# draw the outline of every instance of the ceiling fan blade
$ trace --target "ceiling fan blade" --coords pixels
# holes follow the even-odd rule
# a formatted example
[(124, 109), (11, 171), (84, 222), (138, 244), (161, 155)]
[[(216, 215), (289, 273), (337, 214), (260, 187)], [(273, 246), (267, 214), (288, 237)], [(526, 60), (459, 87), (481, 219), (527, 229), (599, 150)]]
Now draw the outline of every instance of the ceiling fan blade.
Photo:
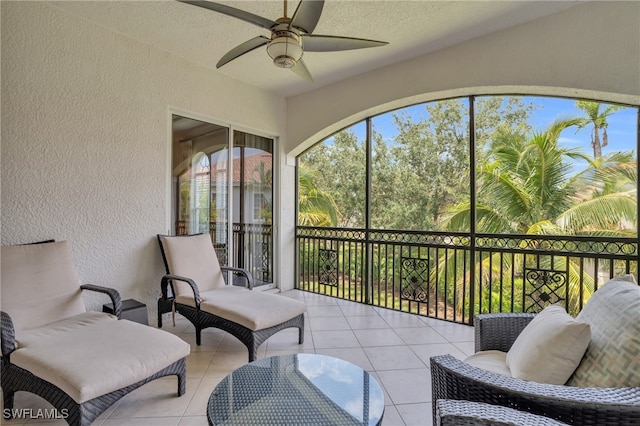
[(224, 55), (218, 62), (215, 68), (219, 68), (238, 57), (269, 43), (270, 39), (264, 36), (258, 36), (243, 43), (237, 46)]
[(309, 34), (313, 32), (320, 18), (324, 4), (324, 0), (301, 0), (291, 20), (290, 26), (303, 31)]
[(309, 34), (302, 34), (303, 46), (303, 50), (311, 52), (322, 52), (341, 51), (381, 46), (389, 44), (388, 42), (346, 37), (317, 35)]
[(176, 0), (176, 1), (196, 6), (227, 15), (250, 23), (269, 30), (278, 24), (274, 21), (245, 11), (221, 4), (207, 1)]
[(313, 83), (313, 79), (306, 65), (302, 59), (299, 59), (294, 67), (290, 68), (291, 70), (299, 76)]

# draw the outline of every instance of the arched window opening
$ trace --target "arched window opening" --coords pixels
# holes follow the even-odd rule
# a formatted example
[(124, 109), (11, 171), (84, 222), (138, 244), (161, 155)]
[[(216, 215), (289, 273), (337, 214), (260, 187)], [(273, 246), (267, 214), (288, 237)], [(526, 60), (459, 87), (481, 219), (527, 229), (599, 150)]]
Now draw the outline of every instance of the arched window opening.
[(550, 303), (560, 303), (576, 314), (596, 289), (611, 277), (630, 273), (638, 279), (637, 198), (638, 106), (616, 105), (599, 101), (530, 96), (482, 96), (447, 99), (419, 104), (371, 117), (323, 140), (298, 157), (298, 288), (395, 309), (469, 324), (476, 313), (536, 311)]

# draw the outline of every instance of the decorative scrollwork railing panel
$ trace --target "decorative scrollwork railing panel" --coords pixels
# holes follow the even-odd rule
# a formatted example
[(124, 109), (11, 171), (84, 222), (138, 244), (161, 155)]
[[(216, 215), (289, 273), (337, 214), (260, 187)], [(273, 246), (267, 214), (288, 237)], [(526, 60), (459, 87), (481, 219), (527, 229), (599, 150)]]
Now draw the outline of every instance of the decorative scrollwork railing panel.
[(401, 293), (401, 298), (412, 301), (423, 302), (427, 301), (428, 294), (427, 290), (429, 283), (429, 263), (427, 259), (413, 258), (402, 258), (401, 263), (401, 280), (402, 284)]
[(566, 271), (538, 269), (529, 269), (525, 268), (525, 304), (524, 311), (537, 313), (549, 305), (558, 303), (562, 303), (566, 301), (567, 285), (567, 275)]

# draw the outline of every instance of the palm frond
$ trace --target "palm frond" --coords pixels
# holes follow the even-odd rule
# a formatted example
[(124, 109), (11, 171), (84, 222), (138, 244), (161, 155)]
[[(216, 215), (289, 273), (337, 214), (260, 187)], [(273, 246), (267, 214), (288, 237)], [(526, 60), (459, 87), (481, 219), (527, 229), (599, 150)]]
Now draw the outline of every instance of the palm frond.
[(619, 230), (627, 228), (637, 228), (636, 203), (636, 197), (635, 189), (631, 191), (604, 195), (578, 203), (568, 209), (556, 218), (555, 222), (567, 233), (575, 235), (585, 232), (598, 230), (603, 231)]

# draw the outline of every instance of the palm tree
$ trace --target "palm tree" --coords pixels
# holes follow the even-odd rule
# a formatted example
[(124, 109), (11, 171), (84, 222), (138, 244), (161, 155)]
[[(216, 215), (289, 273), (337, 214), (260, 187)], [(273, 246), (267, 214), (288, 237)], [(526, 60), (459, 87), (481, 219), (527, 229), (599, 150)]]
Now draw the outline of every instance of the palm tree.
[[(556, 121), (543, 132), (535, 133), (530, 137), (520, 133), (502, 129), (496, 132), (483, 161), (479, 165), (477, 173), (478, 183), (477, 191), (478, 197), (476, 208), (476, 228), (478, 232), (488, 233), (537, 234), (546, 232), (552, 224), (551, 219), (555, 218), (572, 205), (572, 200), (580, 189), (575, 181), (567, 179), (572, 164), (564, 159), (593, 162), (576, 148), (565, 148), (558, 146), (559, 135), (563, 129), (576, 124), (576, 119)], [(454, 230), (469, 230), (470, 204), (454, 206), (449, 213), (449, 218), (442, 223), (443, 229)]]
[[(632, 153), (618, 153), (593, 160), (576, 149), (565, 148), (558, 145), (560, 131), (580, 122), (577, 118), (555, 122), (546, 130), (528, 137), (521, 133), (498, 131), (478, 169), (478, 197), (476, 205), (476, 230), (482, 233), (550, 235), (602, 235), (631, 236), (636, 234), (637, 167)], [(585, 274), (581, 275), (579, 269), (570, 258), (555, 263), (555, 269), (562, 267), (568, 271), (568, 284), (572, 302), (568, 309), (575, 310), (579, 299), (576, 295), (582, 290), (584, 299), (589, 297), (593, 289), (593, 278)], [(497, 254), (485, 256), (476, 267), (484, 272), (480, 282), (488, 283), (492, 275), (501, 276), (503, 267), (512, 268), (525, 261), (522, 256), (516, 256), (506, 262)], [(443, 229), (467, 231), (471, 217), (470, 204), (454, 206), (443, 225)], [(571, 163), (566, 159), (581, 160), (588, 164), (584, 171), (571, 175)], [(536, 258), (543, 265), (553, 260), (548, 256)]]
[(338, 222), (339, 211), (335, 201), (330, 194), (317, 188), (313, 174), (303, 165), (299, 166), (298, 186), (299, 190), (298, 199), (298, 219), (299, 225), (306, 226), (336, 226)]
[[(607, 118), (615, 112), (625, 107), (618, 105), (608, 105), (600, 112), (600, 108), (603, 104), (591, 101), (576, 101), (576, 107), (584, 112), (586, 117), (580, 118), (578, 124), (578, 130), (593, 124), (593, 129), (591, 135), (591, 146), (593, 147), (594, 157), (596, 160), (602, 156), (602, 147), (608, 146), (608, 138), (607, 131), (608, 123)], [(600, 130), (603, 130), (602, 141), (600, 139)]]
[(574, 198), (574, 203), (554, 219), (560, 231), (566, 234), (573, 234), (605, 236), (633, 237), (637, 235), (637, 214), (636, 207), (638, 178), (637, 173), (637, 163), (632, 152), (616, 152), (593, 161), (585, 170), (572, 177), (571, 182), (575, 182), (577, 186), (583, 188)]

